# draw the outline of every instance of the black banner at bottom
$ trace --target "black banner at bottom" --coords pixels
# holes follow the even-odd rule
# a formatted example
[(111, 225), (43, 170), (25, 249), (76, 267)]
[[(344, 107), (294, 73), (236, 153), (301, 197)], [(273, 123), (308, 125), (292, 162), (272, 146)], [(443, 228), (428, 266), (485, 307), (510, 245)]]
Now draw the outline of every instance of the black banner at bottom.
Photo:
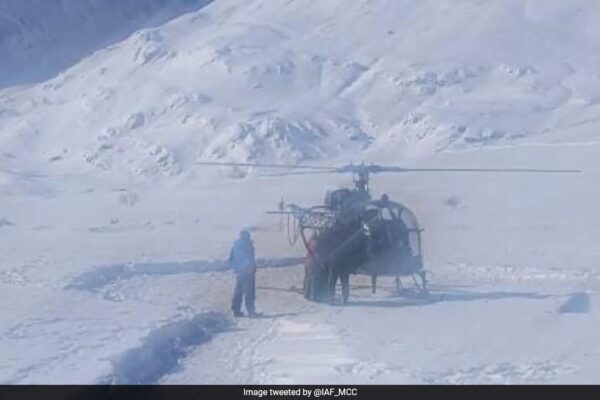
[(600, 398), (600, 386), (532, 385), (387, 385), (232, 385), (176, 385), (120, 386), (19, 385), (0, 386), (0, 400), (32, 399), (49, 400), (98, 400), (103, 399), (126, 400), (160, 400), (240, 399), (251, 400), (276, 399), (402, 399), (414, 398), (419, 400), (457, 398), (462, 400), (475, 399), (479, 400), (498, 397), (504, 400), (508, 397), (512, 400), (519, 398), (530, 399), (534, 398), (564, 396), (584, 396), (588, 398)]

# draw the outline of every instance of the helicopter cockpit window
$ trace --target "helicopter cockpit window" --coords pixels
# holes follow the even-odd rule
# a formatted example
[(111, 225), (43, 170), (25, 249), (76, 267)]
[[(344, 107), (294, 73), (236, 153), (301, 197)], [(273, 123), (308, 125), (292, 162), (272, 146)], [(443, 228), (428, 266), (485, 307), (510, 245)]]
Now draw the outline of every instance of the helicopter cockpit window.
[(400, 218), (407, 229), (406, 235), (404, 239), (407, 243), (410, 250), (411, 255), (415, 256), (420, 255), (421, 248), (420, 237), (420, 227), (417, 221), (416, 217), (413, 212), (406, 208), (403, 208), (401, 213)]
[(417, 256), (420, 252), (420, 237), (419, 226), (415, 216), (410, 210), (398, 203), (375, 201), (364, 210), (363, 219), (366, 227), (365, 232), (369, 238), (369, 245), (372, 252), (377, 253), (392, 249), (394, 249), (405, 255), (412, 256)]
[(380, 211), (382, 219), (387, 220), (394, 220), (398, 218), (398, 216), (395, 210), (391, 208), (384, 208)]

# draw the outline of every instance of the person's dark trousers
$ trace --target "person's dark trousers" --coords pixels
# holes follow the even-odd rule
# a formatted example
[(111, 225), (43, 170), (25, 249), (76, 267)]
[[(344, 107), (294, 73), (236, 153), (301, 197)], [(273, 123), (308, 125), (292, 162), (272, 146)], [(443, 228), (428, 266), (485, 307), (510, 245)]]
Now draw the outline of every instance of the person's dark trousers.
[(244, 301), (246, 309), (249, 313), (255, 313), (255, 277), (254, 273), (238, 273), (236, 276), (236, 281), (232, 304), (232, 310), (235, 312), (241, 312), (242, 301)]
[(340, 278), (342, 289), (342, 300), (344, 304), (348, 303), (349, 295), (349, 289), (350, 291), (349, 285), (350, 275), (347, 273), (342, 273), (340, 274)]
[(341, 283), (342, 295), (342, 301), (345, 305), (348, 301), (349, 297), (349, 280), (350, 278), (349, 273), (340, 270), (340, 267), (333, 267), (330, 273), (331, 273), (329, 281), (329, 290), (330, 302), (335, 300), (336, 287), (338, 279), (339, 279)]

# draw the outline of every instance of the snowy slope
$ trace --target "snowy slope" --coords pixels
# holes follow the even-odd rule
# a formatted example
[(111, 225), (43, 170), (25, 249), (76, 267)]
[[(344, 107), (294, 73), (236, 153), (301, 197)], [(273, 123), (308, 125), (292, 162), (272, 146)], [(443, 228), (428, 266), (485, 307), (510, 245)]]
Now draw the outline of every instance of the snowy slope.
[[(600, 273), (597, 240), (600, 236), (598, 138), (600, 88), (598, 51), (600, 5), (584, 1), (451, 1), (283, 0), (144, 2), (147, 7), (134, 7), (135, 2), (57, 1), (43, 13), (34, 1), (6, 1), (0, 7), (0, 275), (0, 382), (19, 383), (237, 383), (296, 382), (421, 383), (597, 383)], [(425, 254), (433, 289), (429, 299), (405, 298), (392, 291), (393, 282), (383, 279), (377, 294), (372, 296), (361, 277), (353, 277), (351, 306), (344, 308), (308, 303), (300, 296), (302, 247), (289, 246), (279, 219), (263, 214), (281, 199), (307, 205), (321, 202), (325, 189), (348, 183), (350, 176), (263, 178), (253, 170), (203, 169), (194, 164), (199, 159), (305, 162), (335, 164), (361, 160), (408, 166), (582, 168), (585, 173), (574, 175), (409, 174), (373, 176), (375, 195), (386, 192), (415, 210), (425, 228)], [(253, 321), (232, 321), (228, 315), (232, 277), (223, 261), (239, 228), (251, 227), (259, 253), (258, 304), (268, 317)]]
[[(498, 4), (490, 2), (389, 1), (319, 2), (255, 1), (240, 2), (223, 0), (159, 26), (138, 31), (125, 40), (97, 52), (49, 81), (23, 88), (5, 88), (2, 93), (0, 126), (5, 165), (22, 165), (32, 169), (90, 170), (153, 176), (170, 176), (193, 171), (193, 161), (199, 158), (296, 161), (336, 156), (358, 157), (365, 148), (393, 148), (397, 156), (520, 140), (576, 126), (593, 136), (599, 96), (597, 68), (600, 58), (594, 47), (599, 35), (595, 22), (599, 6), (588, 2), (548, 2), (512, 0)], [(13, 48), (3, 64), (17, 62), (23, 55)], [(115, 14), (122, 15), (128, 4), (120, 2)], [(44, 58), (62, 64), (60, 53)], [(19, 150), (27, 145), (27, 154)]]

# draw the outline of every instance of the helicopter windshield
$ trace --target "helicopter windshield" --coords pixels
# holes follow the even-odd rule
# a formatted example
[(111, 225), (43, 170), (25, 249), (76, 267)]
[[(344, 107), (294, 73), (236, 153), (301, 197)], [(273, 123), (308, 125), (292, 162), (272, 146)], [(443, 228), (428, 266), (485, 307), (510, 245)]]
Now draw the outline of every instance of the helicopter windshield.
[(421, 248), (420, 243), (420, 228), (417, 220), (413, 212), (399, 203), (374, 201), (368, 204), (363, 214), (364, 228), (367, 234), (371, 237), (374, 251), (377, 252), (395, 248), (402, 249), (402, 251), (413, 256), (420, 255)]

